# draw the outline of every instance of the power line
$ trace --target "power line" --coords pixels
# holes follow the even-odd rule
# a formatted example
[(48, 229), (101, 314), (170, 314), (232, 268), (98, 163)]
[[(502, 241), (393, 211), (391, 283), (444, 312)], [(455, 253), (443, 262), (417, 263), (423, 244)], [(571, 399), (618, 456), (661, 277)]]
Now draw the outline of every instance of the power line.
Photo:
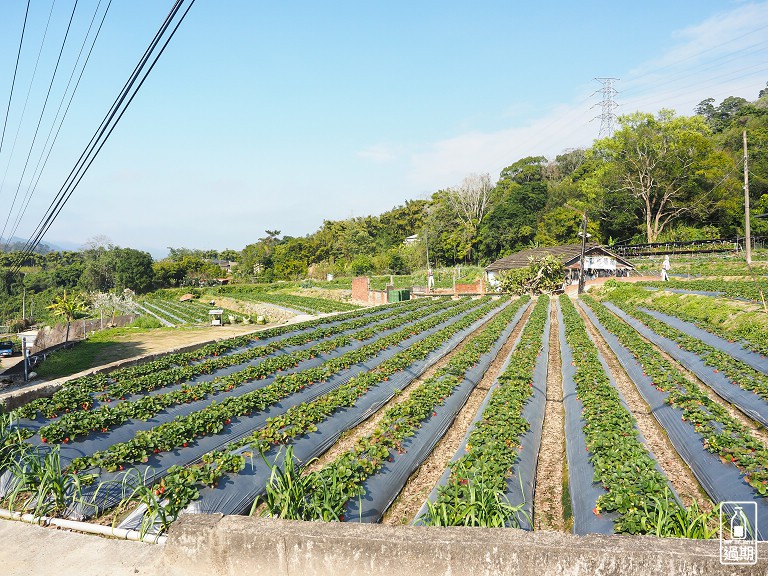
[(10, 92), (6, 114), (3, 127), (2, 136), (0, 136), (0, 152), (2, 152), (2, 147), (4, 140), (5, 133), (13, 95), (18, 68), (26, 27), (30, 4), (31, 0), (28, 0), (19, 45)]
[[(654, 88), (683, 80), (690, 77), (699, 77), (701, 73), (718, 67), (732, 60), (743, 61), (745, 56), (749, 56), (763, 52), (768, 44), (768, 40), (765, 40), (739, 50), (728, 53), (712, 59), (699, 65), (685, 68), (685, 72), (676, 74), (668, 80), (654, 83)], [(622, 94), (632, 93), (638, 91), (637, 83), (633, 79), (623, 85)]]
[(53, 1), (41, 42), (27, 93), (21, 114), (8, 161), (2, 182), (0, 182), (0, 195), (2, 192), (11, 163), (12, 158), (14, 153), (25, 114), (36, 75), (40, 59), (47, 35), (55, 4), (55, 0)]
[(0, 238), (4, 235), (9, 221), (16, 203), (20, 189), (30, 161), (39, 130), (43, 120), (45, 112), (59, 67), (62, 55), (64, 51), (79, 0), (75, 0), (73, 8), (61, 46), (59, 53), (51, 78), (46, 95), (35, 130), (18, 184), (6, 219), (1, 233)]
[[(56, 124), (70, 87), (92, 28), (103, 0), (99, 0), (95, 9), (72, 71), (47, 137), (40, 156), (31, 177), (27, 192), (21, 206), (12, 230), (8, 236), (5, 248), (7, 250), (10, 240), (15, 234), (36, 190), (43, 172), (49, 159), (80, 83), (112, 3), (113, 0), (109, 0), (93, 39), (66, 106), (57, 127)], [(55, 127), (56, 133), (52, 134)], [(53, 134), (53, 140), (50, 139)]]
[[(153, 58), (153, 54), (181, 9), (185, 0), (176, 0), (174, 5), (107, 114), (73, 168), (43, 217), (28, 240), (12, 268), (12, 272), (17, 272), (25, 258), (32, 253), (65, 205), (112, 133), (173, 37), (196, 0), (190, 0), (189, 4)], [(151, 58), (152, 62), (147, 69), (147, 64)]]
[(676, 66), (685, 61), (701, 56), (701, 55), (736, 41), (750, 35), (768, 28), (768, 25), (765, 25), (735, 37), (716, 45), (690, 55), (675, 62), (662, 66), (639, 75), (631, 79), (630, 82), (634, 82), (639, 79), (650, 75), (650, 74)]

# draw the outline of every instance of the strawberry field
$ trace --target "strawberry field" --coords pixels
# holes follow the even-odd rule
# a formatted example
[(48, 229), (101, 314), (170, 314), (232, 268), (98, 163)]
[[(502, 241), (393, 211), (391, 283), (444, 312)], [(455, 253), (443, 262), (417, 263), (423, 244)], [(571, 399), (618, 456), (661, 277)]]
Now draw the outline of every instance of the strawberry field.
[[(756, 501), (761, 515), (768, 512), (768, 361), (765, 356), (766, 319), (755, 289), (746, 283), (729, 288), (698, 283), (681, 286), (631, 286), (609, 282), (598, 293), (573, 300), (567, 297), (450, 299), (430, 298), (340, 313), (308, 322), (264, 330), (105, 373), (70, 380), (52, 394), (0, 415), (0, 498), (3, 508), (43, 516), (60, 516), (158, 534), (167, 530), (180, 513), (252, 514), (313, 521), (482, 526), (709, 538), (718, 536), (719, 501)], [(169, 301), (166, 312), (191, 323), (197, 311)], [(752, 532), (764, 540), (768, 531), (753, 525)]]

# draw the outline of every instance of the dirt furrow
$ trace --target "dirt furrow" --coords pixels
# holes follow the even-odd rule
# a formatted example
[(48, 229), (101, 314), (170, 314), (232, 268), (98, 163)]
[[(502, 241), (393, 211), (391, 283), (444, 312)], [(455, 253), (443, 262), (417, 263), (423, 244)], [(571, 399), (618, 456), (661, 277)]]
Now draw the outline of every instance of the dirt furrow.
[(437, 444), (431, 454), (409, 479), (400, 494), (384, 515), (382, 523), (388, 525), (398, 525), (411, 523), (457, 451), (479, 408), (499, 373), (512, 349), (513, 345), (531, 313), (534, 306), (530, 306), (497, 355), (481, 380), (472, 392), (451, 426)]
[(545, 415), (543, 423), (541, 443), (536, 474), (534, 501), (534, 529), (539, 530), (547, 530), (566, 531), (563, 501), (564, 473), (565, 453), (563, 396), (561, 366), (558, 332), (558, 322), (555, 301), (553, 299), (550, 314), (549, 351)]
[(636, 425), (644, 437), (648, 447), (685, 506), (689, 506), (694, 500), (701, 510), (710, 511), (714, 505), (706, 495), (687, 464), (682, 460), (665, 433), (652, 414), (650, 408), (641, 395), (602, 336), (581, 308), (576, 306), (586, 324), (587, 331), (610, 368), (615, 383), (636, 421)]
[(448, 353), (431, 367), (420, 377), (413, 381), (369, 418), (354, 428), (342, 434), (340, 438), (331, 448), (305, 468), (304, 472), (308, 473), (320, 469), (344, 453), (353, 448), (357, 440), (372, 433), (378, 425), (388, 409), (407, 400), (414, 389), (433, 376), (439, 369), (443, 368), (458, 351), (474, 336), (483, 330), (496, 317), (494, 316), (467, 336)]

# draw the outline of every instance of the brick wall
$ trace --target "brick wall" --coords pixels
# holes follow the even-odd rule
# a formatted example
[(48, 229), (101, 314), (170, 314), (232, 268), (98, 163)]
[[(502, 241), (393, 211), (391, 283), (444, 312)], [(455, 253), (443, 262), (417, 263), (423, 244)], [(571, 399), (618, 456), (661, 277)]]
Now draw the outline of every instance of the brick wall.
[(369, 298), (369, 280), (367, 276), (354, 277), (352, 281), (352, 301), (368, 302)]
[(482, 277), (476, 282), (471, 284), (467, 284), (459, 283), (455, 284), (455, 295), (470, 294), (484, 294), (484, 282)]

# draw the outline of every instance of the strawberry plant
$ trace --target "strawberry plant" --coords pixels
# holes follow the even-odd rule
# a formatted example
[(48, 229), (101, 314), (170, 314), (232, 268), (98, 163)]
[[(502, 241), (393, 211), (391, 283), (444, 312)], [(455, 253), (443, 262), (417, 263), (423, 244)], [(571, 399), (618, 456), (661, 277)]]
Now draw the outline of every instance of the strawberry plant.
[(111, 373), (109, 378), (103, 374), (88, 376), (70, 381), (50, 398), (38, 399), (16, 410), (17, 417), (33, 419), (38, 412), (49, 418), (55, 418), (60, 412), (89, 409), (94, 405), (93, 393), (98, 393), (101, 401), (123, 400), (126, 395), (141, 393), (180, 383), (196, 376), (272, 354), (284, 347), (301, 345), (316, 339), (323, 339), (332, 335), (415, 310), (440, 308), (451, 302), (445, 299), (441, 301), (420, 300), (412, 301), (399, 307), (393, 306), (373, 315), (368, 314), (360, 318), (353, 318), (341, 323), (288, 337), (277, 343), (272, 343), (239, 353), (222, 356), (227, 350), (244, 346), (262, 338), (274, 337), (293, 330), (284, 327), (210, 344), (196, 351), (169, 355), (136, 367), (125, 368)]
[[(237, 416), (248, 416), (254, 411), (263, 409), (315, 382), (321, 381), (349, 366), (376, 356), (381, 350), (394, 345), (410, 337), (414, 331), (418, 332), (438, 325), (457, 315), (477, 307), (488, 300), (467, 300), (453, 308), (338, 357), (328, 360), (320, 366), (285, 376), (279, 375), (272, 384), (236, 397), (228, 397), (220, 403), (215, 403), (193, 414), (163, 424), (151, 430), (139, 432), (131, 441), (116, 444), (89, 457), (83, 457), (73, 460), (72, 465), (77, 469), (93, 466), (114, 470), (123, 463), (143, 461), (156, 449), (166, 451), (180, 446), (185, 442), (192, 442), (197, 434), (218, 429), (225, 421)], [(244, 379), (248, 377), (238, 373), (227, 378)]]
[(83, 436), (95, 430), (101, 431), (122, 424), (131, 419), (148, 420), (164, 409), (187, 402), (201, 400), (212, 394), (231, 391), (242, 385), (278, 372), (296, 367), (300, 362), (331, 351), (338, 347), (346, 345), (355, 340), (364, 340), (373, 337), (372, 330), (390, 330), (424, 316), (425, 313), (453, 307), (458, 302), (442, 301), (438, 307), (419, 310), (406, 315), (389, 320), (372, 328), (365, 328), (350, 335), (341, 336), (308, 349), (267, 359), (256, 366), (252, 366), (234, 374), (208, 381), (182, 385), (179, 389), (163, 394), (142, 397), (134, 401), (127, 400), (114, 406), (104, 405), (90, 413), (84, 402), (81, 411), (68, 413), (39, 430), (40, 436), (46, 438), (48, 442), (59, 442), (66, 437), (73, 439), (78, 436)]
[(744, 473), (744, 480), (762, 496), (768, 495), (768, 448), (760, 442), (740, 423), (732, 417), (722, 405), (714, 401), (693, 382), (684, 377), (674, 365), (666, 359), (631, 327), (611, 313), (606, 307), (589, 296), (584, 296), (585, 300), (606, 329), (613, 333), (641, 366), (658, 390), (667, 394), (665, 401), (682, 412), (681, 418), (690, 424), (702, 440), (703, 448), (720, 456), (722, 460), (738, 467)]
[[(576, 367), (574, 378), (577, 395), (583, 406), (584, 431), (589, 458), (594, 468), (595, 480), (602, 483), (606, 493), (598, 498), (596, 510), (616, 511), (619, 515), (614, 527), (616, 532), (635, 534), (643, 530), (647, 504), (653, 499), (664, 499), (668, 480), (657, 470), (655, 461), (638, 438), (638, 433), (633, 417), (621, 403), (618, 392), (612, 385), (599, 360), (597, 348), (588, 335), (584, 323), (570, 298), (562, 294), (560, 303), (565, 325), (566, 343), (574, 351), (579, 351), (573, 356)], [(678, 503), (666, 495), (667, 506), (674, 508)]]
[(721, 372), (729, 378), (735, 385), (755, 393), (768, 401), (768, 374), (758, 371), (741, 361), (734, 358), (722, 351), (680, 331), (644, 312), (631, 304), (632, 291), (622, 290), (612, 290), (607, 297), (624, 311), (639, 320), (654, 332), (676, 342), (679, 347), (695, 354), (716, 372)]
[[(518, 310), (530, 298), (522, 297), (518, 306), (509, 306), (490, 322), (481, 333), (471, 338), (451, 359), (448, 364), (412, 391), (409, 399), (394, 406), (385, 412), (381, 421), (372, 433), (358, 440), (353, 448), (319, 471), (310, 474), (317, 486), (323, 486), (324, 490), (313, 493), (309, 498), (320, 498), (335, 511), (341, 510), (349, 499), (362, 495), (362, 482), (380, 469), (393, 452), (403, 450), (402, 443), (405, 438), (412, 436), (425, 420), (434, 415), (434, 409), (444, 403), (446, 399), (462, 381), (466, 371), (477, 363), (481, 356), (490, 350)], [(310, 505), (303, 509), (308, 515), (302, 519), (321, 519), (317, 516), (312, 516), (317, 509), (318, 505)]]
[(542, 337), (549, 306), (549, 297), (539, 297), (517, 345), (510, 357), (506, 369), (497, 378), (498, 382), (482, 415), (469, 436), (466, 454), (451, 464), (452, 471), (447, 484), (439, 488), (436, 501), (430, 504), (428, 512), (422, 519), (426, 525), (440, 525), (505, 526), (509, 522), (515, 522), (520, 505), (516, 507), (504, 499), (507, 479), (518, 456), (520, 438), (530, 427), (521, 414), (523, 407), (531, 396), (533, 371), (542, 347)]
[[(315, 430), (318, 423), (340, 408), (355, 405), (356, 401), (372, 387), (385, 380), (393, 374), (410, 366), (415, 360), (423, 358), (430, 352), (436, 349), (453, 335), (473, 323), (504, 302), (500, 300), (488, 302), (456, 322), (445, 327), (438, 332), (418, 342), (384, 362), (370, 372), (358, 374), (345, 384), (313, 401), (289, 409), (285, 414), (268, 420), (265, 427), (244, 438), (230, 443), (225, 450), (232, 451), (250, 444), (255, 450), (263, 453), (273, 445), (285, 443), (301, 435)], [(344, 466), (338, 470), (329, 472), (324, 481), (324, 491), (317, 491), (316, 496), (322, 498), (322, 502), (289, 504), (284, 501), (289, 495), (279, 495), (274, 493), (284, 481), (272, 485), (274, 508), (307, 509), (324, 512), (316, 517), (325, 517), (331, 509), (338, 515), (343, 501), (336, 495), (344, 486), (348, 487), (356, 472), (352, 467)], [(370, 445), (366, 454), (372, 459), (359, 464), (372, 474), (378, 465), (389, 455), (389, 450), (383, 446)], [(290, 463), (286, 463), (284, 468), (274, 471), (283, 479), (292, 477)], [(314, 476), (306, 482), (316, 482)], [(520, 302), (527, 302), (527, 297)]]

